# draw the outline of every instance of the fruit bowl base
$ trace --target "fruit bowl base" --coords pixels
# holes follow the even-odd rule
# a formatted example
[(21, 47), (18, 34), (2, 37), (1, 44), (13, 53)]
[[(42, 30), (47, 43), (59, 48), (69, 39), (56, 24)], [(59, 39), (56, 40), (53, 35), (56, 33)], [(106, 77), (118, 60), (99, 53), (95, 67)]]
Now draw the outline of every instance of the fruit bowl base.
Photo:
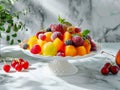
[(78, 72), (78, 68), (74, 66), (74, 65), (70, 63), (66, 60), (55, 60), (51, 61), (48, 65), (49, 68), (52, 73), (58, 76), (72, 75), (77, 73)]

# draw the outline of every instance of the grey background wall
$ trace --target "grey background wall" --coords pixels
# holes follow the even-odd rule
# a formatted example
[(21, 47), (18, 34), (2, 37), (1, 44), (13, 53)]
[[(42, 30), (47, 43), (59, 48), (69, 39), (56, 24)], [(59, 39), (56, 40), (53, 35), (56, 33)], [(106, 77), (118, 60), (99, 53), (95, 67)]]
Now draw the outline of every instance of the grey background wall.
[(25, 39), (34, 34), (42, 28), (46, 28), (52, 23), (58, 23), (57, 19), (58, 15), (65, 18), (73, 24), (73, 25), (78, 26), (82, 29), (90, 29), (91, 31), (91, 36), (93, 37), (95, 41), (104, 42), (120, 42), (120, 0), (20, 0), (19, 2), (15, 3), (15, 9), (18, 10), (29, 9), (30, 11), (30, 13), (25, 16), (21, 16), (21, 20), (23, 20), (28, 28), (28, 31), (26, 32), (20, 31), (19, 34), (18, 38)]

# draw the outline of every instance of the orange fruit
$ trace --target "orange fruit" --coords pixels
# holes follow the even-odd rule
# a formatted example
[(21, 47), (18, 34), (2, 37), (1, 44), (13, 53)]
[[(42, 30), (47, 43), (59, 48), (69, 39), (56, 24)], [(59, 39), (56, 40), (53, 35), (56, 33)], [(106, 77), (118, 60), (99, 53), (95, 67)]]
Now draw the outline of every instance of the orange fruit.
[(38, 40), (36, 36), (31, 36), (29, 39), (27, 44), (29, 45), (29, 49), (30, 49), (34, 46), (33, 45), (38, 43), (37, 40)]
[(64, 43), (63, 44), (63, 40), (62, 42), (59, 38), (56, 38), (53, 42), (53, 43), (57, 49), (57, 51), (60, 50)]
[(86, 48), (84, 46), (80, 46), (76, 48), (77, 51), (77, 55), (83, 56), (83, 55), (87, 54)]
[(120, 50), (119, 50), (116, 55), (115, 58), (116, 63), (120, 68)]
[(83, 45), (86, 49), (87, 53), (90, 53), (91, 47), (90, 41), (87, 39), (85, 39)]
[(64, 34), (64, 41), (68, 40), (72, 38), (71, 33), (70, 33), (66, 31)]
[(45, 33), (46, 37), (45, 41), (50, 42), (48, 41), (52, 41), (51, 38), (52, 32), (47, 32)]
[(65, 46), (65, 56), (76, 56), (77, 54), (76, 48), (72, 45), (67, 45), (69, 46)]

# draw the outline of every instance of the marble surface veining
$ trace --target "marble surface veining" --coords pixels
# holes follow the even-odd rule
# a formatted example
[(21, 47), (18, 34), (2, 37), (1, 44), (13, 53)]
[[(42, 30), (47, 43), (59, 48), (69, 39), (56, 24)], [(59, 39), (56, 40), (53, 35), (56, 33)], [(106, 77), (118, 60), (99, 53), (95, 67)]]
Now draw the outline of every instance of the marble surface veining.
[[(26, 9), (30, 10), (30, 13), (25, 16), (21, 16), (21, 21), (22, 19), (25, 23), (28, 29), (28, 31), (26, 32), (21, 31), (18, 37), (19, 38), (23, 39), (27, 38), (32, 35), (39, 31), (43, 28), (47, 28), (52, 23), (58, 23), (57, 19), (58, 15), (65, 18), (73, 24), (73, 25), (78, 26), (83, 30), (86, 29), (90, 29), (91, 31), (91, 35), (94, 39), (95, 41), (104, 42), (120, 42), (120, 0), (80, 0), (20, 0), (19, 2), (15, 3), (15, 10), (21, 10)], [(24, 35), (24, 37), (21, 36)]]

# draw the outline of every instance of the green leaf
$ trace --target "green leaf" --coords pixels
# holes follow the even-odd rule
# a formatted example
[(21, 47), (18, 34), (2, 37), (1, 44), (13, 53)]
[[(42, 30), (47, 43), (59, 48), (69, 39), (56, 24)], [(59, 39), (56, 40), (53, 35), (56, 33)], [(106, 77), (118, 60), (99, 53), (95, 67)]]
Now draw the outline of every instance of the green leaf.
[(0, 26), (0, 31), (5, 31), (5, 28), (2, 26)]
[(21, 29), (22, 25), (18, 25), (18, 29)]
[(6, 31), (6, 33), (10, 33), (11, 29), (11, 25), (10, 27), (9, 25)]
[(13, 38), (10, 42), (10, 45), (13, 45), (14, 44), (14, 40)]
[(78, 34), (72, 34), (72, 37), (77, 36), (81, 36)]
[(11, 37), (17, 37), (17, 34), (15, 33), (11, 35), (13, 36)]
[(21, 44), (21, 40), (17, 40), (19, 44), (20, 42)]
[(58, 18), (59, 23), (64, 24), (70, 26), (72, 26), (72, 24), (64, 19), (65, 18), (61, 18), (59, 15)]
[(88, 30), (84, 30), (82, 33), (82, 37), (85, 38), (86, 38), (86, 37), (90, 32), (90, 30), (86, 29)]
[(9, 41), (10, 40), (10, 36), (8, 34), (6, 37), (6, 41)]
[(0, 34), (0, 38), (2, 38), (1, 32)]
[(13, 22), (13, 20), (11, 19), (7, 21), (7, 22), (12, 24)]
[(16, 33), (18, 30), (20, 29), (18, 29), (16, 24), (14, 24), (14, 29), (13, 29)]
[(0, 12), (3, 8), (0, 4)]

